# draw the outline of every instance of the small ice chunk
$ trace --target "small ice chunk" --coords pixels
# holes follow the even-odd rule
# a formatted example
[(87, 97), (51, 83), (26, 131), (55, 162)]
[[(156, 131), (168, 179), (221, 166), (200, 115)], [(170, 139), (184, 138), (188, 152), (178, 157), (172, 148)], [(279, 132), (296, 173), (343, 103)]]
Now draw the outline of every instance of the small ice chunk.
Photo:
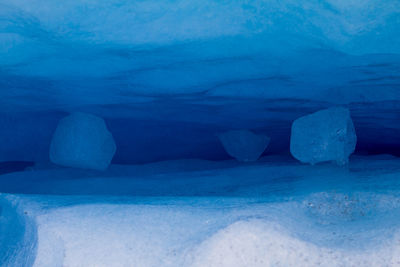
[(64, 166), (88, 169), (105, 170), (111, 162), (116, 150), (116, 146), (112, 135), (108, 130), (106, 124), (102, 118), (90, 114), (82, 113), (74, 113), (60, 120), (54, 135), (50, 147), (50, 159), (53, 163)]
[(294, 121), (292, 125), (291, 135), (290, 150), (293, 156), (301, 162), (314, 164), (319, 162), (334, 161), (339, 165), (343, 165), (348, 163), (348, 157), (354, 152), (357, 140), (353, 123), (348, 109), (341, 107), (336, 107), (319, 111), (312, 114), (301, 117)]
[(239, 161), (245, 162), (256, 161), (261, 155), (267, 147), (269, 145), (270, 139), (269, 137), (264, 135), (256, 134), (248, 130), (233, 130), (218, 135), (218, 136), (226, 151), (229, 155), (233, 157)]

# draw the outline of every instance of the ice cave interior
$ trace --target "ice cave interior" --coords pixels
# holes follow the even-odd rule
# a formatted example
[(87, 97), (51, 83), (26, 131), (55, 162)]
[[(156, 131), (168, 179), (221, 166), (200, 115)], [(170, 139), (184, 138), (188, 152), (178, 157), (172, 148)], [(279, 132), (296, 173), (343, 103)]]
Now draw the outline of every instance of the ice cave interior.
[(112, 0), (107, 1), (89, 0), (54, 1), (46, 0), (0, 0), (0, 267), (114, 266), (400, 266), (400, 2), (396, 0)]

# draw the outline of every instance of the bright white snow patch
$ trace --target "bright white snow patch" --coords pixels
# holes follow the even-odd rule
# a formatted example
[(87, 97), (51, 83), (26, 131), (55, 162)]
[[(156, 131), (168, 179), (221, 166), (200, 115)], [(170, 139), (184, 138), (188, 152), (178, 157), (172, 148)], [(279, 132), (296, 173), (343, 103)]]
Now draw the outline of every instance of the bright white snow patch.
[(359, 252), (325, 248), (300, 240), (292, 236), (284, 229), (280, 226), (261, 220), (252, 220), (250, 221), (240, 221), (233, 224), (222, 230), (207, 240), (201, 245), (196, 253), (194, 267), (245, 267), (250, 266), (254, 267), (277, 266), (386, 266), (398, 266), (400, 258), (398, 252), (400, 247), (398, 244), (400, 241), (398, 233), (392, 243), (386, 248), (379, 248), (373, 251), (369, 251)]

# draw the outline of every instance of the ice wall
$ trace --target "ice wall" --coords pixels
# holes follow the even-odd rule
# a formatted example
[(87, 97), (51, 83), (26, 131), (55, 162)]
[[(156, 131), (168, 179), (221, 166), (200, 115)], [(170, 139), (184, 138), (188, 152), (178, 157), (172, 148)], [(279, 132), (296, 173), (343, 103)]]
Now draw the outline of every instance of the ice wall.
[[(72, 111), (88, 112), (105, 118), (116, 140), (118, 151), (113, 160), (120, 163), (145, 162), (175, 158), (189, 158), (222, 159), (226, 156), (214, 133), (237, 129), (253, 129), (267, 132), (275, 142), (267, 150), (271, 153), (288, 153), (288, 143), (291, 122), (300, 116), (341, 103), (350, 108), (359, 137), (357, 152), (373, 153), (382, 152), (399, 153), (400, 142), (398, 121), (400, 106), (400, 4), (398, 0), (300, 1), (291, 0), (279, 1), (127, 1), (115, 0), (104, 2), (85, 0), (74, 0), (61, 4), (46, 0), (2, 0), (0, 6), (0, 140), (8, 140), (0, 148), (0, 160), (48, 161), (49, 140), (59, 119)], [(143, 151), (140, 157), (132, 151)]]

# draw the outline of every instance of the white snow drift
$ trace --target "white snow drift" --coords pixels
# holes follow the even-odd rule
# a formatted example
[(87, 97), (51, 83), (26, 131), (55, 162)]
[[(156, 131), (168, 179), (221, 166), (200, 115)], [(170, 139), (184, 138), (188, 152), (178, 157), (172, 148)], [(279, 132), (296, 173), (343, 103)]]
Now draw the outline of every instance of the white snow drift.
[(399, 237), (397, 233), (392, 242), (387, 248), (381, 248), (371, 251), (359, 252), (325, 248), (300, 240), (293, 236), (280, 226), (275, 224), (261, 220), (251, 220), (249, 221), (238, 221), (217, 233), (202, 244), (196, 252), (195, 261), (193, 267), (238, 267), (293, 266), (303, 267), (312, 266), (396, 266), (400, 258), (398, 255), (399, 248), (395, 245)]

